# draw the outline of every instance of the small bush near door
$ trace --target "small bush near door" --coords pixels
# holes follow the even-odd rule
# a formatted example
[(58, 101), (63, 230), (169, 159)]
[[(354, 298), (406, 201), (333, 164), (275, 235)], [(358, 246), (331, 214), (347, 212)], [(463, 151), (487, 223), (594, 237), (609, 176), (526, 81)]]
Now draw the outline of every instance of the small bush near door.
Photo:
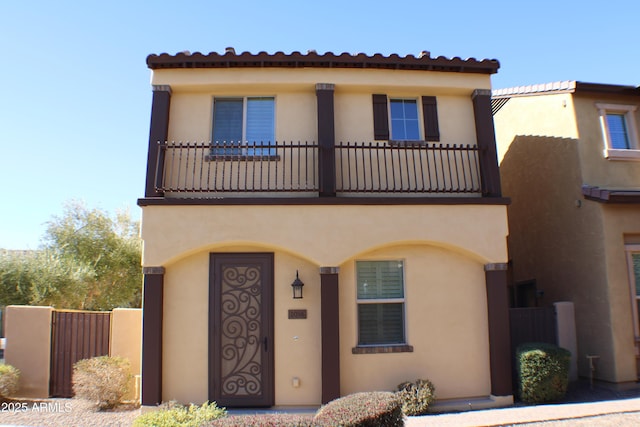
[(422, 379), (419, 379), (414, 382), (405, 382), (398, 385), (398, 390), (396, 393), (402, 404), (402, 410), (405, 415), (412, 416), (423, 415), (427, 413), (430, 405), (435, 399), (435, 387), (431, 381)]
[(363, 392), (349, 395), (332, 401), (320, 408), (313, 420), (313, 425), (331, 427), (335, 426), (350, 427), (396, 427), (404, 425), (401, 401), (394, 392)]
[(539, 403), (556, 401), (564, 397), (567, 391), (571, 352), (552, 344), (540, 343), (527, 343), (519, 346), (516, 352), (516, 359), (518, 378), (519, 396), (522, 401), (529, 403)]
[(93, 358), (80, 360), (74, 364), (72, 380), (75, 397), (84, 399), (95, 402), (99, 410), (112, 408), (122, 402), (123, 397), (127, 393), (129, 382), (132, 376), (130, 370), (130, 363), (126, 358), (118, 357), (101, 356)]
[(157, 411), (148, 412), (136, 418), (133, 424), (134, 427), (199, 427), (210, 421), (226, 416), (226, 409), (217, 407), (215, 402), (206, 402), (200, 406), (196, 405), (183, 406), (174, 402), (169, 402), (160, 406)]
[(0, 364), (0, 398), (6, 398), (16, 393), (18, 389), (18, 385), (20, 373), (18, 369), (10, 365)]

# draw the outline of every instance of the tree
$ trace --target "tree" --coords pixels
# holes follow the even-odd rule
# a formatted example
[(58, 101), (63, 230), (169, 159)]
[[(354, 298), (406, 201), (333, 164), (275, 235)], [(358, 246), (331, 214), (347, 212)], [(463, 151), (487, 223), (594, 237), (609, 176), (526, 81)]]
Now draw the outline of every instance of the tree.
[(141, 246), (138, 222), (132, 220), (128, 212), (119, 213), (114, 217), (99, 209), (89, 209), (81, 203), (71, 202), (66, 205), (62, 215), (53, 217), (47, 224), (42, 250), (22, 255), (7, 253), (0, 255), (0, 305), (17, 304), (51, 305), (57, 308), (96, 310), (110, 310), (116, 307), (140, 307), (142, 279), (141, 268)]

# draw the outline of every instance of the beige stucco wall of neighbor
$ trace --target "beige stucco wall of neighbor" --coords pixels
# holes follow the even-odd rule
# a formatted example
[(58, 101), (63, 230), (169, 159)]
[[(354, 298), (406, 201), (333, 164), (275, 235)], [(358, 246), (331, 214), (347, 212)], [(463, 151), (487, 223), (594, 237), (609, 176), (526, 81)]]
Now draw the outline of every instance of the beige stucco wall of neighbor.
[(597, 374), (598, 378), (609, 381), (618, 381), (610, 324), (612, 308), (609, 304), (609, 293), (606, 288), (607, 270), (604, 262), (605, 254), (603, 219), (600, 205), (594, 202), (585, 201), (582, 196), (578, 141), (573, 139), (530, 137), (517, 137), (500, 163), (504, 194), (513, 200), (508, 209), (510, 233), (508, 241), (510, 256), (513, 261), (513, 277), (515, 281), (535, 279), (539, 290), (544, 290), (544, 296), (540, 303), (546, 306), (556, 301), (574, 301), (577, 328), (579, 376), (589, 377), (589, 370), (586, 355), (595, 354), (602, 356)]
[(608, 96), (596, 96), (575, 95), (575, 102), (576, 114), (579, 118), (580, 150), (583, 178), (585, 184), (613, 189), (640, 189), (640, 161), (607, 159), (603, 152), (606, 146), (604, 140), (602, 128), (596, 103), (624, 105), (635, 105), (639, 108), (635, 112), (636, 129), (640, 126), (640, 103), (629, 102), (629, 98)]
[(5, 333), (6, 340), (5, 363), (13, 366), (21, 371), (17, 396), (36, 398), (49, 398), (49, 383), (50, 367), (52, 307), (20, 306), (8, 306), (6, 310)]
[(625, 250), (625, 237), (639, 236), (640, 232), (640, 206), (632, 204), (630, 205), (600, 205), (603, 213), (604, 235), (604, 241), (606, 256), (605, 262), (607, 275), (606, 279), (609, 286), (609, 299), (611, 307), (611, 327), (616, 358), (615, 363), (615, 376), (618, 381), (637, 381), (632, 306), (633, 302), (629, 281), (628, 268)]
[(606, 160), (603, 154), (604, 145), (596, 102), (625, 103), (619, 100), (559, 94), (511, 98), (494, 117), (497, 138), (500, 151), (503, 194), (513, 200), (509, 208), (509, 252), (513, 261), (514, 281), (536, 279), (538, 288), (545, 291), (542, 304), (566, 300), (574, 301), (577, 327), (579, 375), (590, 376), (586, 355), (600, 355), (596, 377), (605, 381), (620, 382), (636, 380), (630, 298), (624, 250), (624, 233), (637, 233), (637, 226), (633, 224), (634, 207), (606, 207), (596, 202), (585, 200), (580, 188), (584, 184), (613, 188), (624, 188), (640, 181), (640, 162)]
[(519, 97), (512, 97), (498, 112), (494, 117), (495, 130), (499, 163), (501, 163), (515, 137), (527, 135), (578, 139), (578, 134), (573, 99), (570, 93), (558, 93), (560, 94)]
[(111, 314), (110, 347), (110, 355), (123, 357), (129, 360), (131, 367), (131, 372), (134, 377), (130, 380), (129, 390), (125, 398), (126, 400), (139, 398), (139, 382), (135, 377), (141, 375), (142, 313), (142, 309), (133, 309), (115, 308)]
[[(483, 264), (477, 260), (451, 250), (423, 244), (392, 246), (360, 254), (342, 265), (340, 272), (340, 321), (341, 371), (341, 394), (346, 395), (354, 392), (376, 390), (394, 390), (401, 382), (424, 378), (430, 379), (436, 387), (438, 399), (445, 399), (480, 396), (487, 396), (491, 393), (486, 293)], [(406, 340), (414, 348), (414, 352), (381, 354), (352, 354), (351, 349), (357, 345), (357, 330), (356, 277), (355, 260), (398, 260), (404, 262), (405, 280)]]

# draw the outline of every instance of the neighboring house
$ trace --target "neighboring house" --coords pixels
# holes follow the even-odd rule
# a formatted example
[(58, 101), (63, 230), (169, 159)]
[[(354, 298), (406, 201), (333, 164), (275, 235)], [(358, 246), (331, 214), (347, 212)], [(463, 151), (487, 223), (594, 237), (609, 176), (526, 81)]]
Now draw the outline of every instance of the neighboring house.
[(509, 250), (513, 265), (513, 278), (516, 284), (534, 281), (543, 306), (555, 301), (572, 301), (575, 305), (579, 373), (587, 378), (591, 372), (588, 356), (599, 356), (594, 359), (595, 378), (616, 383), (637, 380), (640, 337), (638, 318), (638, 303), (640, 295), (640, 143), (638, 136), (640, 87), (599, 84), (570, 81), (497, 90), (493, 92), (494, 116), (504, 194), (513, 199), (509, 209)]
[[(210, 400), (228, 406), (317, 405), (350, 393), (369, 390), (393, 390), (402, 381), (428, 377), (436, 384), (438, 399), (477, 398), (489, 406), (512, 403), (507, 286), (507, 200), (501, 196), (490, 102), (490, 77), (499, 67), (498, 61), (422, 56), (278, 53), (236, 54), (230, 47), (226, 53), (150, 55), (146, 62), (152, 71), (153, 98), (145, 198), (141, 198), (144, 278), (143, 405), (153, 405), (162, 401), (199, 402)], [(302, 284), (302, 295), (294, 295), (293, 284)]]

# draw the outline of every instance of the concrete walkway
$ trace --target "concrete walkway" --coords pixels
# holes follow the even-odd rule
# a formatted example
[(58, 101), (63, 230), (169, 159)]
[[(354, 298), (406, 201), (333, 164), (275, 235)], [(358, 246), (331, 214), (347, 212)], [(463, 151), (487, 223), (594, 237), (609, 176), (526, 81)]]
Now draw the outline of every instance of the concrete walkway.
[(482, 426), (497, 426), (517, 424), (522, 424), (555, 420), (561, 420), (574, 419), (609, 414), (638, 412), (640, 426), (640, 398), (627, 399), (584, 403), (571, 403), (515, 407), (500, 409), (484, 410), (450, 414), (429, 415), (417, 417), (409, 417), (405, 423), (406, 427), (434, 426), (471, 427)]

